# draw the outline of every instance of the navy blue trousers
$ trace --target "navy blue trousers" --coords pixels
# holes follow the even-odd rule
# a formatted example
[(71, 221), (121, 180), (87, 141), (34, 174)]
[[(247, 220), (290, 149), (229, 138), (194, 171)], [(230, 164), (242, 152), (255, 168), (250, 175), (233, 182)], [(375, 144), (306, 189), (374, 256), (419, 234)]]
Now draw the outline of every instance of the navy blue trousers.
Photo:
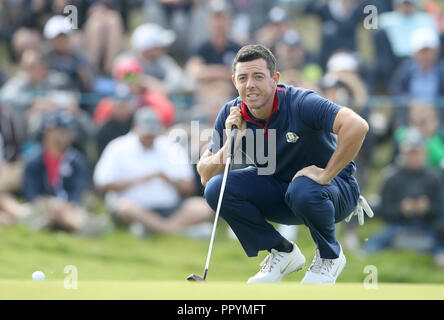
[[(280, 181), (269, 175), (258, 175), (256, 167), (250, 167), (243, 169), (229, 171), (220, 212), (220, 216), (228, 223), (239, 240), (248, 257), (257, 256), (259, 250), (268, 250), (283, 241), (283, 237), (279, 233), (268, 221), (289, 225), (307, 225), (322, 258), (333, 259), (339, 256), (340, 248), (335, 236), (335, 223), (339, 222), (346, 218), (356, 207), (360, 192), (356, 179), (348, 174), (341, 174), (337, 176), (327, 185), (321, 185), (306, 177), (300, 177), (289, 183)], [(223, 174), (219, 174), (208, 181), (205, 190), (205, 198), (212, 209), (216, 211), (222, 180)]]

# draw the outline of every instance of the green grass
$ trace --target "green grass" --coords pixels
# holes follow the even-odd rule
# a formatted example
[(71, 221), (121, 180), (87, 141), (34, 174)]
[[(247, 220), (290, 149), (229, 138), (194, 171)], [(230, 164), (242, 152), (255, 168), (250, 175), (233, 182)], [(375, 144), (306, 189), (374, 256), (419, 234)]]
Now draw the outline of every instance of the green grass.
[[(6, 228), (0, 226), (0, 279), (9, 280), (29, 280), (33, 271), (40, 270), (46, 274), (47, 280), (59, 280), (65, 278), (64, 267), (71, 264), (77, 267), (79, 280), (146, 281), (183, 281), (191, 273), (202, 275), (209, 241), (191, 239), (180, 236), (156, 235), (146, 239), (136, 238), (125, 231), (117, 230), (113, 233), (98, 238), (81, 238), (70, 234), (45, 231), (35, 232), (23, 227)], [(388, 251), (370, 256), (366, 256), (345, 251), (347, 259), (347, 265), (338, 281), (362, 283), (367, 275), (363, 269), (369, 264), (377, 267), (379, 282), (438, 283), (444, 284), (444, 270), (435, 268), (430, 255), (407, 252)], [(229, 239), (226, 232), (226, 224), (221, 220), (214, 248), (208, 277), (209, 281), (237, 281), (244, 282), (257, 271), (260, 263), (267, 253), (262, 252), (256, 258), (247, 258), (238, 242)], [(285, 278), (283, 282), (296, 283), (300, 281), (314, 254), (314, 246), (306, 227), (301, 227), (297, 242), (308, 261), (302, 272), (295, 273)], [(359, 238), (363, 241), (381, 226), (378, 221), (368, 221), (360, 230)], [(340, 240), (344, 228), (340, 226), (338, 232)]]
[(56, 280), (37, 282), (33, 282), (29, 280), (7, 280), (0, 283), (0, 299), (55, 299), (59, 300), (74, 299), (94, 300), (99, 299), (139, 300), (143, 299), (160, 300), (285, 300), (333, 299), (335, 300), (350, 299), (356, 300), (375, 299), (381, 300), (388, 299), (392, 300), (427, 299), (444, 299), (444, 285), (380, 284), (376, 289), (366, 289), (362, 283), (343, 283), (332, 286), (324, 286), (302, 285), (298, 283), (291, 283), (251, 285), (237, 282), (220, 282), (216, 281), (205, 283), (192, 283), (185, 281), (79, 281), (77, 289), (65, 289), (62, 280)]

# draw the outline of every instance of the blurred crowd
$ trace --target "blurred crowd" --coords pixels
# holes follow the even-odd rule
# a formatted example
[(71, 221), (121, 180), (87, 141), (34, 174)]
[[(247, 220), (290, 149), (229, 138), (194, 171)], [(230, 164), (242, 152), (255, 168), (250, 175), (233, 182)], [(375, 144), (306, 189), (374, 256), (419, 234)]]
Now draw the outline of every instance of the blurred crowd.
[[(24, 223), (35, 229), (48, 228), (86, 235), (100, 234), (122, 225), (140, 237), (155, 232), (207, 237), (213, 213), (202, 197), (203, 190), (193, 162), (209, 143), (200, 134), (212, 127), (220, 108), (236, 95), (231, 80), (231, 63), (240, 46), (251, 43), (261, 43), (269, 47), (277, 57), (282, 82), (313, 90), (339, 104), (353, 109), (368, 121), (371, 129), (356, 160), (361, 191), (374, 181), (371, 169), (379, 162), (378, 151), (388, 145), (390, 154), (380, 180), (379, 194), (373, 197), (372, 206), (384, 227), (359, 248), (370, 254), (390, 247), (431, 253), (437, 265), (444, 266), (444, 160), (444, 50), (444, 7), (437, 0), (317, 0), (18, 0), (12, 1), (2, 0), (0, 6), (0, 224), (9, 225)], [(351, 250), (360, 247), (355, 225), (346, 226), (344, 246)], [(167, 138), (173, 130), (185, 133), (174, 142)], [(366, 34), (366, 55), (362, 51), (361, 34)], [(280, 226), (282, 232), (295, 234), (295, 229)], [(191, 147), (193, 138), (200, 141), (197, 150)], [(194, 120), (199, 125), (196, 131), (190, 122)], [(93, 200), (98, 198), (104, 202), (102, 207)], [(315, 29), (304, 27), (310, 20)], [(317, 44), (315, 50), (308, 42)]]

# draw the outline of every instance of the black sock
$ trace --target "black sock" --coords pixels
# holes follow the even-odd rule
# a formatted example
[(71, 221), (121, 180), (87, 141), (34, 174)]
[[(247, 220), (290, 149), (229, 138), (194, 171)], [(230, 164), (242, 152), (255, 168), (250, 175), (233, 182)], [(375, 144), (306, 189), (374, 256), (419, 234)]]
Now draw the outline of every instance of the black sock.
[(271, 248), (280, 252), (284, 252), (288, 253), (292, 251), (293, 249), (293, 244), (286, 239), (284, 237), (284, 239), (281, 243)]

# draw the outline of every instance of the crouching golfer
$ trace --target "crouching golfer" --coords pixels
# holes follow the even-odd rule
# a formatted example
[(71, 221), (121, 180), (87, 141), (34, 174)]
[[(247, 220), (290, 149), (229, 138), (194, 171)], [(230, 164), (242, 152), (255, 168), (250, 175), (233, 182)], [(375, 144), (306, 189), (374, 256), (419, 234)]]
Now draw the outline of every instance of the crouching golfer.
[(347, 262), (335, 235), (335, 224), (351, 216), (359, 205), (360, 193), (359, 187), (353, 175), (356, 169), (353, 159), (359, 151), (369, 127), (366, 121), (348, 108), (339, 106), (323, 98), (311, 91), (278, 83), (280, 75), (276, 70), (276, 60), (272, 53), (263, 45), (247, 45), (240, 49), (233, 62), (233, 73), (232, 80), (240, 96), (227, 103), (221, 110), (216, 120), (211, 145), (198, 162), (198, 171), (205, 189), (205, 197), (210, 206), (216, 211), (229, 142), (230, 128), (235, 124), (239, 129), (236, 144), (245, 153), (250, 146), (247, 132), (253, 132), (255, 151), (260, 146), (269, 157), (274, 157), (275, 167), (272, 173), (264, 174), (261, 170), (264, 165), (258, 163), (257, 152), (253, 152), (255, 166), (229, 171), (220, 214), (231, 227), (249, 258), (257, 255), (259, 250), (266, 250), (270, 252), (262, 264), (262, 269), (247, 282), (278, 282), (286, 275), (302, 268), (306, 260), (295, 243), (283, 238), (268, 221), (290, 225), (306, 224), (317, 247), (312, 264), (304, 276), (302, 283), (321, 284), (334, 284)]

